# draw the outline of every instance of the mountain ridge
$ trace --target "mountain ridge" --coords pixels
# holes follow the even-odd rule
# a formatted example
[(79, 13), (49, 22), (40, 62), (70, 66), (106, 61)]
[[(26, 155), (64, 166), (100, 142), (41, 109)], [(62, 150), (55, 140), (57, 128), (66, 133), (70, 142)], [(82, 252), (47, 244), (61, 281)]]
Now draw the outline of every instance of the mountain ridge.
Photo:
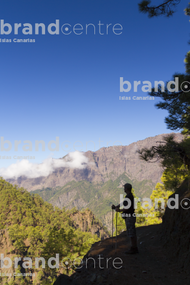
[[(170, 134), (162, 134), (153, 137), (149, 137), (145, 139), (134, 142), (126, 146), (115, 146), (103, 147), (96, 151), (95, 152), (91, 151), (84, 152), (84, 155), (89, 159), (89, 163), (86, 168), (81, 169), (62, 167), (57, 169), (49, 175), (47, 177), (43, 176), (35, 178), (28, 178), (24, 176), (21, 176), (16, 179), (6, 179), (9, 183), (16, 184), (20, 187), (24, 187), (28, 191), (34, 191), (38, 189), (49, 188), (47, 187), (54, 188), (58, 186), (62, 187), (72, 180), (79, 181), (86, 180), (95, 183), (107, 182), (109, 179), (114, 180), (124, 172), (130, 178), (140, 181), (147, 180), (151, 180), (155, 184), (160, 181), (163, 170), (158, 162), (152, 163), (151, 164), (144, 161), (140, 160), (137, 150), (146, 147), (148, 148), (162, 140), (164, 136), (168, 135)], [(179, 133), (173, 133), (177, 141), (181, 140), (183, 136)], [(59, 159), (64, 159), (65, 157)]]
[[(111, 230), (112, 216), (111, 209), (111, 205), (119, 202), (120, 194), (123, 194), (123, 185), (127, 182), (132, 184), (135, 194), (140, 198), (149, 197), (155, 187), (157, 182), (162, 182), (160, 180), (163, 170), (158, 162), (153, 163), (149, 163), (140, 160), (137, 150), (145, 147), (149, 148), (157, 142), (162, 140), (165, 134), (148, 138), (131, 144), (127, 146), (119, 146), (103, 148), (95, 152), (87, 151), (85, 154), (89, 161), (89, 165), (83, 169), (78, 169), (62, 168), (58, 169), (48, 176), (30, 179), (25, 177), (13, 181), (20, 186), (26, 188), (29, 192), (39, 194), (44, 200), (61, 209), (64, 207), (70, 210), (75, 207), (79, 210), (88, 207), (110, 232)], [(183, 136), (180, 134), (174, 134), (177, 141), (181, 140)], [(10, 183), (14, 184), (11, 180)]]

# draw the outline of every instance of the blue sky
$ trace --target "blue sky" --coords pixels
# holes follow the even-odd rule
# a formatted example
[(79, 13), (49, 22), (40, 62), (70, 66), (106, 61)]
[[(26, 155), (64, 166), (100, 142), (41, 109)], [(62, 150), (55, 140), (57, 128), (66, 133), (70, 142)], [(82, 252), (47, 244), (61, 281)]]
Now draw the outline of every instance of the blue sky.
[[(147, 96), (148, 94), (141, 91), (141, 86), (138, 93), (131, 91), (124, 94), (120, 92), (120, 77), (131, 82), (148, 80), (152, 83), (156, 80), (169, 81), (175, 72), (185, 73), (184, 58), (189, 49), (189, 18), (183, 14), (187, 4), (184, 0), (176, 7), (177, 11), (172, 18), (160, 17), (151, 19), (137, 10), (139, 1), (113, 0), (108, 1), (90, 0), (71, 0), (67, 1), (59, 0), (22, 1), (18, 0), (1, 0), (0, 5), (0, 19), (14, 27), (14, 23), (29, 23), (34, 27), (35, 23), (43, 23), (47, 26), (58, 19), (61, 26), (68, 22), (72, 31), (69, 35), (65, 35), (61, 32), (57, 35), (51, 35), (46, 31), (45, 35), (35, 35), (34, 30), (32, 35), (23, 35), (21, 28), (19, 34), (0, 35), (0, 39), (11, 39), (11, 43), (0, 43), (0, 82), (0, 94), (1, 98), (0, 111), (0, 136), (12, 143), (11, 151), (0, 151), (0, 167), (6, 167), (18, 161), (12, 156), (34, 156), (30, 163), (40, 163), (48, 157), (59, 158), (75, 150), (85, 151), (90, 150), (94, 151), (104, 146), (119, 145), (127, 145), (133, 142), (163, 133), (170, 133), (163, 120), (167, 115), (166, 111), (156, 109), (154, 105), (159, 99), (151, 100), (119, 100), (119, 96)], [(57, 139), (59, 137), (59, 151), (50, 151), (47, 146), (49, 141)], [(43, 140), (46, 145), (46, 150), (34, 151), (35, 140)], [(84, 31), (80, 36), (73, 33), (72, 28), (77, 23), (84, 27)], [(119, 23), (124, 28), (121, 35), (114, 34), (112, 30), (113, 26)], [(32, 142), (33, 151), (22, 151), (25, 139)], [(28, 39), (35, 39), (35, 43), (14, 43), (13, 39)], [(95, 36), (92, 28), (85, 34), (85, 26), (90, 23), (96, 27)], [(13, 149), (15, 140), (22, 140), (17, 152)], [(98, 24), (100, 20), (103, 25), (101, 30), (104, 35), (99, 35)], [(105, 25), (111, 23), (108, 35), (105, 34)], [(4, 160), (2, 156), (10, 156)], [(160, 1), (152, 1), (156, 4)]]

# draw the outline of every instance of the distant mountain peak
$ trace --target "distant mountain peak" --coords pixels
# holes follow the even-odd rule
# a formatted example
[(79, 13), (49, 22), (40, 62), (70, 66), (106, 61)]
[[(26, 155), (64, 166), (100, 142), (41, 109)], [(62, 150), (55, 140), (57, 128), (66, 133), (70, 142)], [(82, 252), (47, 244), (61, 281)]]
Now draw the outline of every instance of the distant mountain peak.
[[(50, 187), (63, 186), (70, 181), (77, 181), (86, 180), (95, 183), (104, 183), (110, 179), (114, 180), (123, 173), (132, 179), (135, 179), (139, 181), (148, 180), (152, 180), (153, 184), (159, 182), (162, 174), (163, 170), (158, 162), (152, 164), (140, 160), (137, 150), (146, 147), (150, 147), (163, 139), (163, 137), (170, 134), (163, 134), (137, 141), (125, 146), (115, 146), (103, 147), (96, 151), (88, 151), (83, 153), (88, 160), (88, 162), (82, 162), (82, 165), (87, 166), (78, 170), (77, 168), (62, 167), (55, 169), (50, 175), (34, 178), (29, 178), (22, 176), (16, 179), (8, 179), (6, 180), (12, 183), (25, 188), (29, 191)], [(173, 133), (177, 141), (181, 140), (183, 136), (179, 133)], [(71, 156), (67, 155), (61, 158), (67, 161), (71, 160)]]

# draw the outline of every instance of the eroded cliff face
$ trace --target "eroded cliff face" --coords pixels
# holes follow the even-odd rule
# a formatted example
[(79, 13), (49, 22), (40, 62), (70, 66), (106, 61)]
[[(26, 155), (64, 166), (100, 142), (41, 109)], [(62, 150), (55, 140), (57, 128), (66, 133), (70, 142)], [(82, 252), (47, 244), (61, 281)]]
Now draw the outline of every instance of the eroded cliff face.
[(104, 239), (109, 237), (109, 234), (106, 228), (104, 227), (103, 226), (100, 221), (96, 219), (94, 215), (90, 209), (86, 209), (82, 211), (75, 210), (70, 216), (71, 218), (74, 222), (76, 228), (80, 228), (82, 231), (87, 232), (91, 232), (92, 234), (96, 234), (99, 238)]
[[(162, 229), (162, 239), (165, 248), (166, 248), (171, 259), (175, 259), (178, 264), (179, 270), (183, 269), (189, 276), (190, 260), (190, 187), (188, 190), (188, 180), (185, 180), (179, 188), (174, 194), (169, 197), (176, 199), (176, 209), (171, 209), (167, 207), (163, 218)], [(178, 204), (177, 199), (175, 195), (179, 195), (179, 202)]]
[[(55, 171), (51, 174), (46, 177), (31, 178), (27, 178), (22, 176), (17, 179), (8, 179), (6, 180), (13, 184), (17, 184), (19, 187), (23, 187), (29, 191), (33, 191), (39, 189), (50, 187), (64, 186), (67, 183), (71, 181), (80, 181), (85, 180), (96, 183), (109, 181), (109, 179), (114, 180), (120, 175), (124, 173), (131, 179), (135, 179), (139, 181), (146, 180), (150, 180), (155, 183), (160, 182), (160, 178), (162, 174), (163, 170), (160, 166), (158, 162), (154, 163), (147, 163), (140, 160), (137, 151), (139, 149), (146, 147), (148, 148), (155, 144), (163, 139), (164, 134), (151, 137), (133, 143), (127, 146), (120, 146), (104, 147), (94, 152), (88, 151), (83, 154), (88, 158), (89, 162), (87, 167), (83, 169), (60, 168)], [(175, 139), (179, 142), (182, 138), (182, 134), (175, 134)]]

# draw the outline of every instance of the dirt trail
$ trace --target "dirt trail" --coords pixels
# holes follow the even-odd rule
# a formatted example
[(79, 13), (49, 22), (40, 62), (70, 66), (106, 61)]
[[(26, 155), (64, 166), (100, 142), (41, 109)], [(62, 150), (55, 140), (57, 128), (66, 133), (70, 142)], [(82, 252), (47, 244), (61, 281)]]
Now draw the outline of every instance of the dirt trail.
[[(124, 254), (125, 251), (130, 248), (130, 243), (125, 231), (117, 237), (117, 249), (115, 249), (115, 244), (116, 238), (113, 239), (113, 247), (112, 244), (112, 238), (106, 239), (93, 245), (90, 252), (88, 254), (88, 261), (80, 271), (72, 275), (72, 279), (79, 284), (99, 284), (97, 285), (105, 284), (109, 285), (118, 284), (142, 285), (146, 284), (157, 285), (190, 285), (190, 279), (183, 271), (179, 270), (176, 260), (171, 260), (162, 242), (160, 235), (160, 229), (161, 225), (153, 225), (144, 227), (137, 228), (138, 245), (139, 249), (139, 254), (129, 255)], [(119, 269), (114, 268), (113, 263), (113, 259), (118, 257), (122, 260), (123, 264), (118, 264), (114, 267), (122, 267)], [(94, 267), (93, 259), (97, 261)], [(118, 258), (115, 263), (120, 260)]]

